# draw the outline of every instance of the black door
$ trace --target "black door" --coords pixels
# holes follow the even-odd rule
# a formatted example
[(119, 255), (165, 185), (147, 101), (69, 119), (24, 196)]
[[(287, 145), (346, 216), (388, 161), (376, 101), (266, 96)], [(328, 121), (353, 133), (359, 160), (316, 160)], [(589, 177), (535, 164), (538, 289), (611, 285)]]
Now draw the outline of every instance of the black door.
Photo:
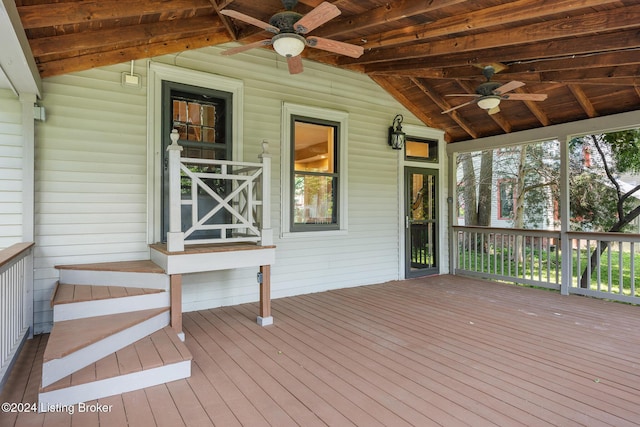
[(405, 220), (406, 232), (406, 277), (415, 277), (434, 274), (438, 274), (438, 208), (437, 197), (438, 189), (437, 170), (414, 168), (405, 168), (405, 184), (406, 216)]
[[(164, 81), (162, 88), (162, 103), (163, 107), (162, 124), (162, 180), (163, 184), (162, 199), (162, 240), (165, 241), (169, 226), (168, 156), (166, 149), (171, 143), (169, 135), (173, 129), (178, 130), (180, 137), (178, 142), (183, 148), (182, 157), (202, 159), (231, 160), (232, 94), (188, 85)], [(197, 218), (202, 218), (216, 205), (216, 201), (199, 189)], [(181, 209), (182, 217), (182, 231), (184, 232), (191, 228), (193, 221), (192, 209), (190, 205), (183, 205)], [(202, 230), (189, 235), (187, 239), (203, 239), (220, 237), (220, 230)], [(205, 179), (206, 184), (222, 195), (228, 190), (223, 180)], [(222, 223), (228, 220), (228, 213), (220, 212), (207, 220), (206, 224)], [(191, 165), (189, 169), (199, 172), (219, 172), (215, 166), (207, 165)], [(182, 179), (181, 195), (183, 199), (191, 198), (191, 190), (188, 180)]]

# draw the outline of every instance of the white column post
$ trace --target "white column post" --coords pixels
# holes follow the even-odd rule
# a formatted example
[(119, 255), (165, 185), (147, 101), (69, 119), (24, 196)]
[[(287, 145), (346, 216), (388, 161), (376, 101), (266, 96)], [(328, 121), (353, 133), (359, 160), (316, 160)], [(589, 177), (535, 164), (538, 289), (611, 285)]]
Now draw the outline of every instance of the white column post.
[(180, 173), (180, 158), (183, 147), (178, 144), (179, 135), (177, 130), (173, 129), (170, 136), (172, 143), (167, 149), (169, 157), (168, 165), (169, 171), (169, 231), (167, 234), (167, 250), (170, 252), (180, 252), (184, 251), (184, 234), (181, 230), (181, 196)]
[(561, 295), (568, 295), (573, 278), (572, 275), (572, 248), (571, 241), (567, 234), (569, 230), (570, 218), (569, 172), (569, 145), (570, 137), (566, 134), (563, 139), (558, 137), (560, 145), (560, 209), (561, 231), (561, 251), (562, 256), (561, 261)]
[(262, 207), (261, 230), (261, 237), (260, 246), (268, 246), (273, 244), (273, 231), (271, 227), (271, 204), (270, 199), (271, 177), (271, 165), (272, 155), (268, 151), (268, 143), (265, 139), (262, 143), (263, 152), (258, 156), (261, 160), (263, 165), (262, 178)]

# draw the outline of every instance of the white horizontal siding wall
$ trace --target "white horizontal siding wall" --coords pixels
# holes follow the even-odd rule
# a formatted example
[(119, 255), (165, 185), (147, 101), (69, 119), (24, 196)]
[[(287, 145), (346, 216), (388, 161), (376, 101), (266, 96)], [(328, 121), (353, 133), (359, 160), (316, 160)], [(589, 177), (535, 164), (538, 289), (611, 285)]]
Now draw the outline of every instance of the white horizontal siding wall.
[(0, 90), (0, 218), (0, 250), (22, 241), (22, 224), (22, 174), (23, 148), (22, 105), (19, 99), (10, 90)]
[[(44, 79), (44, 94), (41, 104), (46, 108), (47, 121), (36, 125), (36, 191), (34, 312), (36, 333), (49, 330), (52, 318), (49, 300), (59, 274), (54, 265), (142, 259), (148, 259), (146, 228), (147, 209), (146, 202), (146, 89), (125, 89), (121, 87), (121, 73), (130, 69), (130, 64), (115, 66)], [(143, 72), (145, 62), (139, 62)]]
[[(221, 48), (207, 48), (154, 59), (167, 64), (231, 77), (244, 81), (244, 160), (253, 161), (261, 151), (260, 143), (264, 138), (270, 142), (270, 151), (273, 155), (272, 218), (276, 247), (276, 263), (272, 269), (272, 294), (274, 298), (338, 288), (377, 283), (398, 278), (399, 234), (398, 224), (399, 206), (397, 153), (387, 146), (387, 131), (395, 114), (404, 113), (406, 122), (420, 123), (366, 75), (339, 70), (305, 60), (305, 72), (294, 76), (288, 74), (286, 62), (271, 52), (260, 49), (229, 57), (220, 56)], [(348, 112), (348, 233), (343, 236), (322, 236), (299, 239), (280, 239), (281, 212), (280, 163), (282, 134), (281, 123), (282, 106), (284, 102)], [(184, 277), (183, 302), (186, 311), (209, 307), (258, 300), (258, 288), (254, 269)]]
[[(268, 139), (273, 156), (272, 215), (276, 249), (276, 264), (272, 270), (272, 294), (274, 298), (329, 289), (377, 283), (398, 278), (400, 195), (398, 191), (398, 154), (387, 146), (387, 130), (396, 113), (404, 114), (406, 123), (420, 124), (416, 119), (366, 76), (305, 61), (305, 72), (295, 76), (288, 75), (286, 61), (267, 50), (257, 49), (230, 57), (222, 57), (220, 48), (206, 48), (157, 58), (153, 61), (242, 80), (244, 87), (243, 157), (247, 161), (255, 161), (261, 150), (261, 140)], [(142, 61), (137, 61), (135, 72), (143, 76), (143, 90), (122, 89), (120, 73), (129, 70), (129, 63), (45, 79), (43, 103), (47, 109), (47, 122), (37, 126), (36, 171), (36, 331), (48, 331), (51, 318), (48, 302), (57, 277), (54, 265), (148, 258), (147, 221), (152, 221), (147, 185), (147, 127), (146, 103), (147, 73)], [(348, 158), (348, 233), (343, 236), (291, 239), (280, 239), (280, 167), (281, 115), (283, 102), (340, 110), (349, 113)], [(186, 275), (183, 280), (183, 309), (187, 311), (259, 300), (256, 269), (241, 269), (204, 274)]]

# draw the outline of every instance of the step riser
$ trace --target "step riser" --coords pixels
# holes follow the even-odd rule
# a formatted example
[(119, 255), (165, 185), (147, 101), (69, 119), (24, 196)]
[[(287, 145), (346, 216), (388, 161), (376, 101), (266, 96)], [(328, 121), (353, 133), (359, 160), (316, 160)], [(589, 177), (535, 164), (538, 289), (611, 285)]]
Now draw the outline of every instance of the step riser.
[(84, 318), (104, 315), (117, 314), (142, 310), (170, 307), (170, 295), (168, 291), (158, 293), (106, 299), (73, 303), (59, 304), (55, 304), (54, 309), (53, 318), (54, 322)]
[(170, 321), (170, 313), (167, 311), (121, 331), (85, 347), (62, 358), (56, 359), (43, 363), (42, 380), (42, 387), (46, 387), (51, 384), (117, 351), (155, 332), (168, 325)]
[(48, 406), (62, 405), (72, 405), (136, 390), (190, 377), (191, 373), (191, 360), (177, 363), (130, 374), (114, 377), (90, 383), (42, 393), (39, 396), (39, 411), (45, 411)]
[(157, 273), (123, 272), (113, 271), (85, 270), (61, 269), (59, 281), (62, 283), (80, 285), (88, 284), (92, 285), (111, 286), (115, 284), (121, 284), (128, 287), (145, 288), (169, 290), (169, 276)]

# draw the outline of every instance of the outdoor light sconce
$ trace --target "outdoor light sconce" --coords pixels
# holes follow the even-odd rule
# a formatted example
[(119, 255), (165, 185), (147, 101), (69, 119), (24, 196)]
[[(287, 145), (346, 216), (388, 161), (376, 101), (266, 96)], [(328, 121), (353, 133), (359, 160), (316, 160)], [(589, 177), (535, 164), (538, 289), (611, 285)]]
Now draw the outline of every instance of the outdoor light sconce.
[(403, 117), (401, 114), (397, 114), (394, 119), (392, 125), (389, 129), (389, 139), (388, 143), (393, 149), (397, 150), (401, 150), (404, 146), (406, 139), (406, 134), (402, 130), (401, 123), (402, 125)]

